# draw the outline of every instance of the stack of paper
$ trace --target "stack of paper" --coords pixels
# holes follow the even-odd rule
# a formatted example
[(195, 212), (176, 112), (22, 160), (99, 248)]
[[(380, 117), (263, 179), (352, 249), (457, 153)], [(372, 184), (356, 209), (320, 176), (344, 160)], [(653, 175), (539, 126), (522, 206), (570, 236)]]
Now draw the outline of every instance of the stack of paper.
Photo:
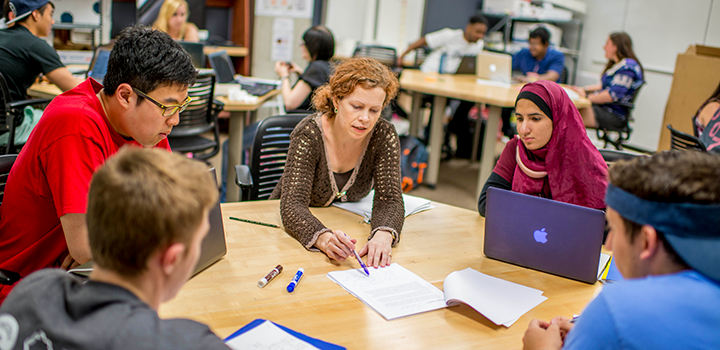
[[(369, 222), (371, 218), (374, 193), (374, 189), (365, 197), (357, 202), (343, 202), (333, 203), (334, 206), (351, 212), (364, 217), (366, 222)], [(431, 201), (423, 198), (403, 194), (403, 198), (405, 211), (405, 218), (416, 213), (434, 208)]]
[(327, 274), (329, 278), (385, 318), (389, 320), (442, 308), (446, 306), (442, 291), (408, 270), (396, 263), (394, 263), (387, 267), (378, 269), (371, 269), (370, 276), (365, 275), (361, 269), (357, 269), (342, 271), (334, 271)]
[(226, 345), (233, 350), (246, 349), (298, 350), (314, 350), (318, 349), (337, 350), (343, 350), (346, 348), (333, 344), (329, 343), (310, 337), (269, 321), (261, 319), (256, 319), (227, 338), (225, 340)]
[(521, 285), (483, 274), (471, 268), (453, 272), (447, 276), (444, 282), (445, 299), (449, 307), (461, 303), (465, 303), (483, 315), (495, 324), (509, 327), (523, 315), (547, 299), (542, 295), (543, 291)]

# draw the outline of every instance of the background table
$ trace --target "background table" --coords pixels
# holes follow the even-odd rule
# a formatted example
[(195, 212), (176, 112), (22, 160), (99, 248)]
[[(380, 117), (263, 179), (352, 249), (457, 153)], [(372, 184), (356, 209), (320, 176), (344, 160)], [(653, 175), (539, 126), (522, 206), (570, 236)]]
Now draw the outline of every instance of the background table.
[[(502, 109), (508, 107), (514, 107), (516, 98), (523, 84), (516, 84), (509, 87), (477, 84), (475, 75), (458, 75), (431, 73), (424, 73), (418, 70), (406, 69), (402, 72), (400, 83), (402, 88), (411, 92), (413, 96), (412, 109), (409, 116), (411, 124), (411, 135), (418, 136), (418, 127), (422, 124), (419, 115), (422, 94), (434, 95), (432, 117), (429, 139), (429, 156), (427, 172), (424, 182), (433, 187), (437, 183), (443, 136), (443, 122), (447, 98), (451, 98), (490, 105), (489, 114), (484, 133), (481, 163), (476, 196), (478, 197), (495, 164), (496, 135), (498, 130)], [(590, 101), (585, 98), (573, 102), (579, 108), (590, 106)], [(471, 160), (476, 156), (473, 150)], [(477, 138), (474, 149), (477, 148)]]
[[(441, 289), (443, 281), (449, 273), (471, 267), (483, 273), (542, 290), (548, 299), (522, 317), (510, 328), (497, 326), (465, 304), (390, 321), (386, 320), (325, 276), (329, 272), (360, 267), (354, 258), (342, 263), (331, 261), (322, 253), (307, 251), (283, 230), (229, 220), (229, 216), (280, 224), (279, 200), (223, 204), (222, 209), (228, 244), (228, 256), (189, 281), (174, 300), (161, 306), (160, 314), (162, 318), (185, 317), (207, 324), (221, 337), (225, 337), (256, 318), (268, 319), (310, 336), (354, 349), (410, 349), (435, 348), (518, 349), (522, 347), (522, 336), (531, 318), (549, 319), (558, 315), (571, 316), (579, 313), (599, 289), (599, 285), (590, 285), (484, 258), (482, 253), (484, 220), (476, 212), (436, 203), (437, 208), (407, 217), (400, 242), (393, 252), (393, 260)], [(360, 216), (333, 207), (310, 209), (328, 227), (340, 229), (358, 240), (360, 248), (370, 231), (369, 225), (362, 224)], [(284, 271), (263, 289), (257, 287), (257, 281), (278, 264), (282, 264)], [(299, 267), (304, 267), (306, 273), (294, 293), (286, 293), (285, 288)]]

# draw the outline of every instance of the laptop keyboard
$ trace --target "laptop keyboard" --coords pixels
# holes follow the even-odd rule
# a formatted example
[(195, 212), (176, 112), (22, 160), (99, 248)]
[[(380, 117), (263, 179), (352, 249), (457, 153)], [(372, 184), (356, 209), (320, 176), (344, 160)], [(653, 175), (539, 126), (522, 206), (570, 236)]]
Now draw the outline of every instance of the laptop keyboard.
[(251, 95), (258, 96), (262, 96), (278, 88), (276, 85), (270, 84), (252, 84), (240, 83), (241, 88), (246, 91)]

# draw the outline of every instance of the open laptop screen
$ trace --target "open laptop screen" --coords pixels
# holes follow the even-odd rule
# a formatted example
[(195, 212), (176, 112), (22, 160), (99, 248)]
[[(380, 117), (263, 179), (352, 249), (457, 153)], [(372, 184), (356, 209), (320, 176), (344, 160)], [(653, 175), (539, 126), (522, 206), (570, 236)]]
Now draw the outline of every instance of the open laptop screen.
[(215, 52), (208, 55), (211, 66), (215, 72), (218, 83), (230, 83), (234, 81), (235, 71), (232, 65), (232, 63), (229, 57), (225, 51), (218, 51), (220, 52)]

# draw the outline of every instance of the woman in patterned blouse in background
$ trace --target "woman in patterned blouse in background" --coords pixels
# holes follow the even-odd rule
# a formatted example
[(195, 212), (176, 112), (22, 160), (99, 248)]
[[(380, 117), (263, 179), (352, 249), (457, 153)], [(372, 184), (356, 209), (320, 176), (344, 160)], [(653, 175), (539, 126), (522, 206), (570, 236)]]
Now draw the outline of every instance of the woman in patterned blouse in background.
[(631, 37), (626, 33), (618, 32), (610, 35), (604, 47), (605, 57), (609, 60), (601, 77), (601, 84), (583, 87), (572, 87), (582, 97), (586, 97), (592, 102), (592, 106), (581, 109), (580, 111), (585, 127), (596, 128), (618, 129), (622, 127), (627, 117), (628, 111), (623, 105), (631, 102), (638, 90), (644, 83), (644, 71), (633, 50)]
[(357, 252), (362, 256), (367, 255), (367, 264), (376, 268), (391, 265), (392, 246), (398, 243), (404, 220), (404, 207), (401, 188), (400, 151), (399, 139), (393, 125), (381, 117), (381, 112), (395, 96), (399, 87), (398, 80), (388, 68), (374, 59), (362, 58), (351, 58), (338, 65), (328, 84), (319, 87), (311, 101), (316, 113), (303, 119), (292, 132), (287, 161), (282, 178), (271, 195), (271, 199), (280, 198), (281, 217), (286, 231), (304, 245), (306, 249), (325, 252), (329, 258), (342, 262), (351, 255), (357, 241), (345, 235), (341, 230), (328, 228), (310, 212), (309, 206), (328, 206), (335, 201), (359, 201), (375, 188), (370, 234), (367, 243)]

